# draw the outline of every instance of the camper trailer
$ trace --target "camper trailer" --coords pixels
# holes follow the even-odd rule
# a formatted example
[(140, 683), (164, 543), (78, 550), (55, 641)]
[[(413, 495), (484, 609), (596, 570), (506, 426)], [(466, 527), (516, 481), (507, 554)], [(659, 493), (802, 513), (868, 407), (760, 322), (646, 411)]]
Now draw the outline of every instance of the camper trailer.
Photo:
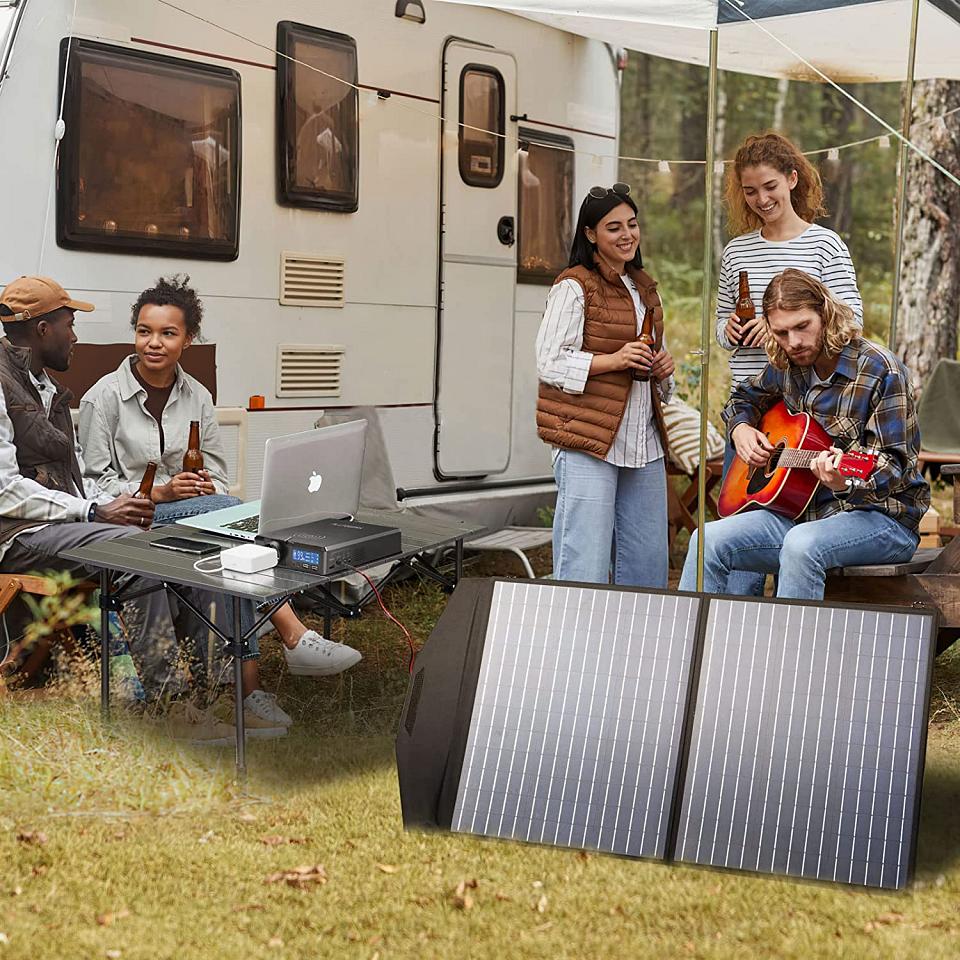
[(214, 389), (235, 461), (236, 487), (248, 498), (258, 496), (265, 438), (310, 428), (318, 422), (366, 416), (371, 422), (363, 494), (365, 504), (471, 517), (490, 526), (529, 521), (554, 492), (548, 450), (536, 437), (534, 341), (549, 282), (565, 265), (578, 198), (592, 185), (616, 179), (620, 53), (606, 45), (503, 12), (416, 0), (280, 0), (274, 3), (196, 0), (0, 0), (0, 129), (4, 130), (0, 178), (0, 280), (37, 272), (55, 277), (97, 311), (77, 318), (82, 345), (71, 374), (76, 390), (115, 366), (131, 341), (130, 304), (160, 274), (189, 273), (205, 304), (204, 345), (195, 348), (199, 375)]

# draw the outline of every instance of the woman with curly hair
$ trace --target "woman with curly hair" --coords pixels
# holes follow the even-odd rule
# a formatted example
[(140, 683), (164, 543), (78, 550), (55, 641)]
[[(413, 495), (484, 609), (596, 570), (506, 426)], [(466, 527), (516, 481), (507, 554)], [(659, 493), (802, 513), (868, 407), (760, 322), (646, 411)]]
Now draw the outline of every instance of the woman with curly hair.
[[(719, 345), (730, 352), (731, 392), (760, 373), (769, 360), (764, 349), (768, 335), (762, 307), (763, 294), (772, 278), (788, 268), (798, 269), (822, 282), (837, 299), (851, 308), (856, 325), (862, 327), (863, 307), (853, 264), (847, 246), (835, 232), (814, 222), (826, 214), (820, 175), (795, 144), (781, 134), (770, 132), (745, 138), (726, 173), (725, 198), (731, 232), (737, 234), (725, 247), (721, 256), (717, 306), (716, 334)], [(746, 272), (755, 309), (755, 320), (744, 323), (735, 314), (740, 272)], [(752, 574), (736, 574), (742, 581), (735, 584), (738, 595), (761, 595), (765, 577)], [(728, 438), (723, 469), (725, 475), (737, 452)]]
[[(131, 325), (134, 331), (134, 354), (124, 359), (118, 369), (101, 378), (80, 400), (79, 431), (87, 475), (105, 492), (115, 496), (136, 493), (149, 460), (158, 463), (152, 495), (155, 505), (154, 526), (240, 503), (237, 498), (228, 495), (226, 460), (211, 393), (179, 365), (182, 354), (199, 337), (203, 313), (202, 304), (185, 275), (159, 279), (154, 287), (142, 292), (132, 307)], [(362, 659), (360, 653), (346, 645), (333, 642), (306, 628), (289, 604), (280, 608), (271, 619), (281, 638), (289, 672), (315, 676), (339, 673)], [(288, 726), (292, 719), (277, 705), (275, 696), (260, 689), (256, 659), (244, 661), (245, 706), (250, 724), (271, 723)], [(204, 469), (194, 472), (182, 470), (191, 421), (200, 421)]]

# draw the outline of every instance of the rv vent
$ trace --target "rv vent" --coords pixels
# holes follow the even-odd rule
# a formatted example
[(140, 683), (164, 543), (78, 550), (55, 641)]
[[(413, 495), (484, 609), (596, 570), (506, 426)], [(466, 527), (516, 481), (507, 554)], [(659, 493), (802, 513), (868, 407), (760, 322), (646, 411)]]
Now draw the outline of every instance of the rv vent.
[(280, 344), (278, 348), (276, 390), (277, 397), (335, 397), (341, 394), (341, 368), (345, 348), (340, 345), (310, 345)]
[(344, 302), (344, 259), (317, 256), (282, 251), (281, 257), (280, 305), (300, 306), (342, 307)]

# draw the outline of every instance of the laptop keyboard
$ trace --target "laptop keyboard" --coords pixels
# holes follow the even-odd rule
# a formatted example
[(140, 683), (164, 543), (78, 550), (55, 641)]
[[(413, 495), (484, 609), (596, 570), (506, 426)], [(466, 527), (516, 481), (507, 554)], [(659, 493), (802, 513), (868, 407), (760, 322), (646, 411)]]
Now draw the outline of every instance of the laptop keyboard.
[(226, 529), (253, 533), (257, 533), (259, 528), (259, 514), (224, 525), (222, 529)]

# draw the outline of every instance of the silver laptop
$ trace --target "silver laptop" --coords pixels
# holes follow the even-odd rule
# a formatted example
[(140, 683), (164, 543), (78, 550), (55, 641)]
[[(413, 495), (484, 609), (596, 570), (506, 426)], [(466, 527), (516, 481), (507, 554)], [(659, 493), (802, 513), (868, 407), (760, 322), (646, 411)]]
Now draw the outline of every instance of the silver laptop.
[(243, 540), (254, 540), (257, 535), (318, 520), (340, 517), (353, 517), (359, 507), (360, 487), (367, 421), (357, 420), (266, 440), (261, 500), (178, 520), (179, 524)]

